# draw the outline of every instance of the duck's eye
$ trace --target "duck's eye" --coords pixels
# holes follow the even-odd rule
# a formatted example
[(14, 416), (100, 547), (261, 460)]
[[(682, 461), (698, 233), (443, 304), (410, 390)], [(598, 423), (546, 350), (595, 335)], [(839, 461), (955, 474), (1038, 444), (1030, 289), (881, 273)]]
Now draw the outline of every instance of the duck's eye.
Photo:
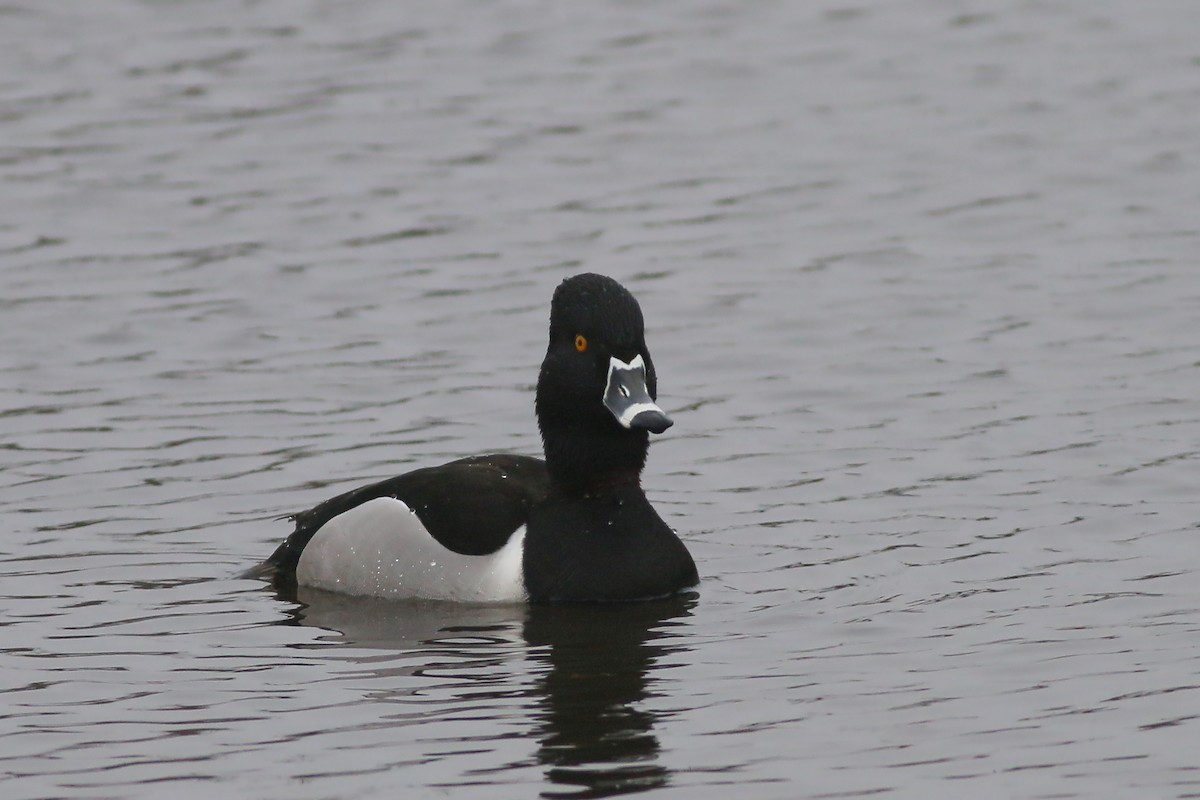
[(586, 337), (580, 334), (575, 337), (574, 344), (577, 351), (581, 353), (587, 351), (588, 343)]

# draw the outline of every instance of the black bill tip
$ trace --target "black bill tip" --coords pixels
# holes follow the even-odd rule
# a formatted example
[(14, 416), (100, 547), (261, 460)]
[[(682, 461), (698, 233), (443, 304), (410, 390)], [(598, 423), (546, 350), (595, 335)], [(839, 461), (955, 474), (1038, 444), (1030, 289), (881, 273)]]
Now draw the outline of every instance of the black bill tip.
[(634, 416), (629, 425), (630, 429), (644, 429), (656, 434), (662, 434), (675, 423), (660, 410), (645, 410)]

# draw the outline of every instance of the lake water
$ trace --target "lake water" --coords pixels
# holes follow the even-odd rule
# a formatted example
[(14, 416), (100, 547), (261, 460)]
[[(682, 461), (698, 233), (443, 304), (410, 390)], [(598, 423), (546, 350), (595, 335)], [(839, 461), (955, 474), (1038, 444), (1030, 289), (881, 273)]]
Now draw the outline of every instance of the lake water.
[[(0, 795), (14, 798), (280, 797), (595, 797), (638, 792), (662, 798), (1200, 797), (1200, 8), (1193, 0), (876, 3), (596, 2), (43, 2), (0, 5)], [(288, 599), (241, 575), (290, 531), (279, 517), (369, 480), (483, 451), (539, 452), (531, 401), (553, 287), (581, 270), (613, 274), (641, 299), (665, 405), (677, 424), (654, 444), (644, 482), (652, 501), (691, 547), (704, 579), (696, 595), (650, 605), (571, 609), (393, 604), (311, 593)]]

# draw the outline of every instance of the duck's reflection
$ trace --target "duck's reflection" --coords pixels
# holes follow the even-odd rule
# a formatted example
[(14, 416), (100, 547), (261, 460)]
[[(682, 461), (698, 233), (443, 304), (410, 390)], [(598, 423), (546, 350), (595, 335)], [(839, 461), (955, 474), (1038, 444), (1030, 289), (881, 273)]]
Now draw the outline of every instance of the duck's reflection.
[[(340, 631), (343, 643), (366, 647), (375, 654), (364, 658), (376, 675), (435, 675), (442, 660), (457, 661), (460, 678), (464, 664), (472, 664), (494, 677), (497, 670), (515, 670), (519, 681), (533, 708), (528, 734), (538, 742), (536, 756), (549, 784), (542, 796), (552, 798), (597, 798), (649, 790), (670, 782), (670, 770), (659, 761), (660, 746), (654, 727), (661, 717), (644, 706), (654, 693), (655, 675), (669, 666), (667, 657), (688, 648), (675, 631), (696, 603), (694, 594), (650, 603), (597, 606), (539, 607), (393, 603), (303, 590), (286, 598), (301, 603), (288, 622)], [(380, 658), (379, 650), (420, 651), (429, 657), (421, 660)], [(471, 693), (476, 703), (481, 698), (476, 683)], [(496, 696), (512, 696), (513, 684)]]
[(643, 791), (667, 784), (671, 773), (658, 759), (660, 745), (654, 730), (656, 717), (643, 703), (653, 692), (653, 682), (648, 676), (664, 655), (684, 649), (670, 629), (689, 613), (695, 599), (684, 597), (655, 603), (593, 607), (530, 607), (525, 626), (525, 637), (535, 657), (547, 666), (538, 682), (540, 717), (537, 727), (539, 761), (547, 767), (547, 778), (556, 788), (543, 792), (544, 797), (594, 798)]

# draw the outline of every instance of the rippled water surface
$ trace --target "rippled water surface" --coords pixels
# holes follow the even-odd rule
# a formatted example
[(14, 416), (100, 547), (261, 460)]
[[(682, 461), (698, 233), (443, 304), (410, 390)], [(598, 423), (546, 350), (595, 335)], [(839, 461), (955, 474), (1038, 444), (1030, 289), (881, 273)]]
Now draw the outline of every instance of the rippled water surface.
[[(5, 798), (280, 797), (594, 797), (631, 792), (689, 798), (1200, 797), (1200, 500), (1200, 10), (1192, 0), (862, 3), (709, 2), (170, 2), (16, 3), (0, 5), (0, 421), (0, 792)], [(531, 400), (553, 286), (580, 270), (613, 274), (642, 300), (665, 405), (678, 424), (654, 444), (645, 480), (652, 501), (689, 544), (705, 578), (696, 596), (634, 607), (571, 609), (392, 604), (311, 593), (288, 599), (241, 575), (289, 532), (281, 517), (364, 481), (482, 451), (539, 452)]]

